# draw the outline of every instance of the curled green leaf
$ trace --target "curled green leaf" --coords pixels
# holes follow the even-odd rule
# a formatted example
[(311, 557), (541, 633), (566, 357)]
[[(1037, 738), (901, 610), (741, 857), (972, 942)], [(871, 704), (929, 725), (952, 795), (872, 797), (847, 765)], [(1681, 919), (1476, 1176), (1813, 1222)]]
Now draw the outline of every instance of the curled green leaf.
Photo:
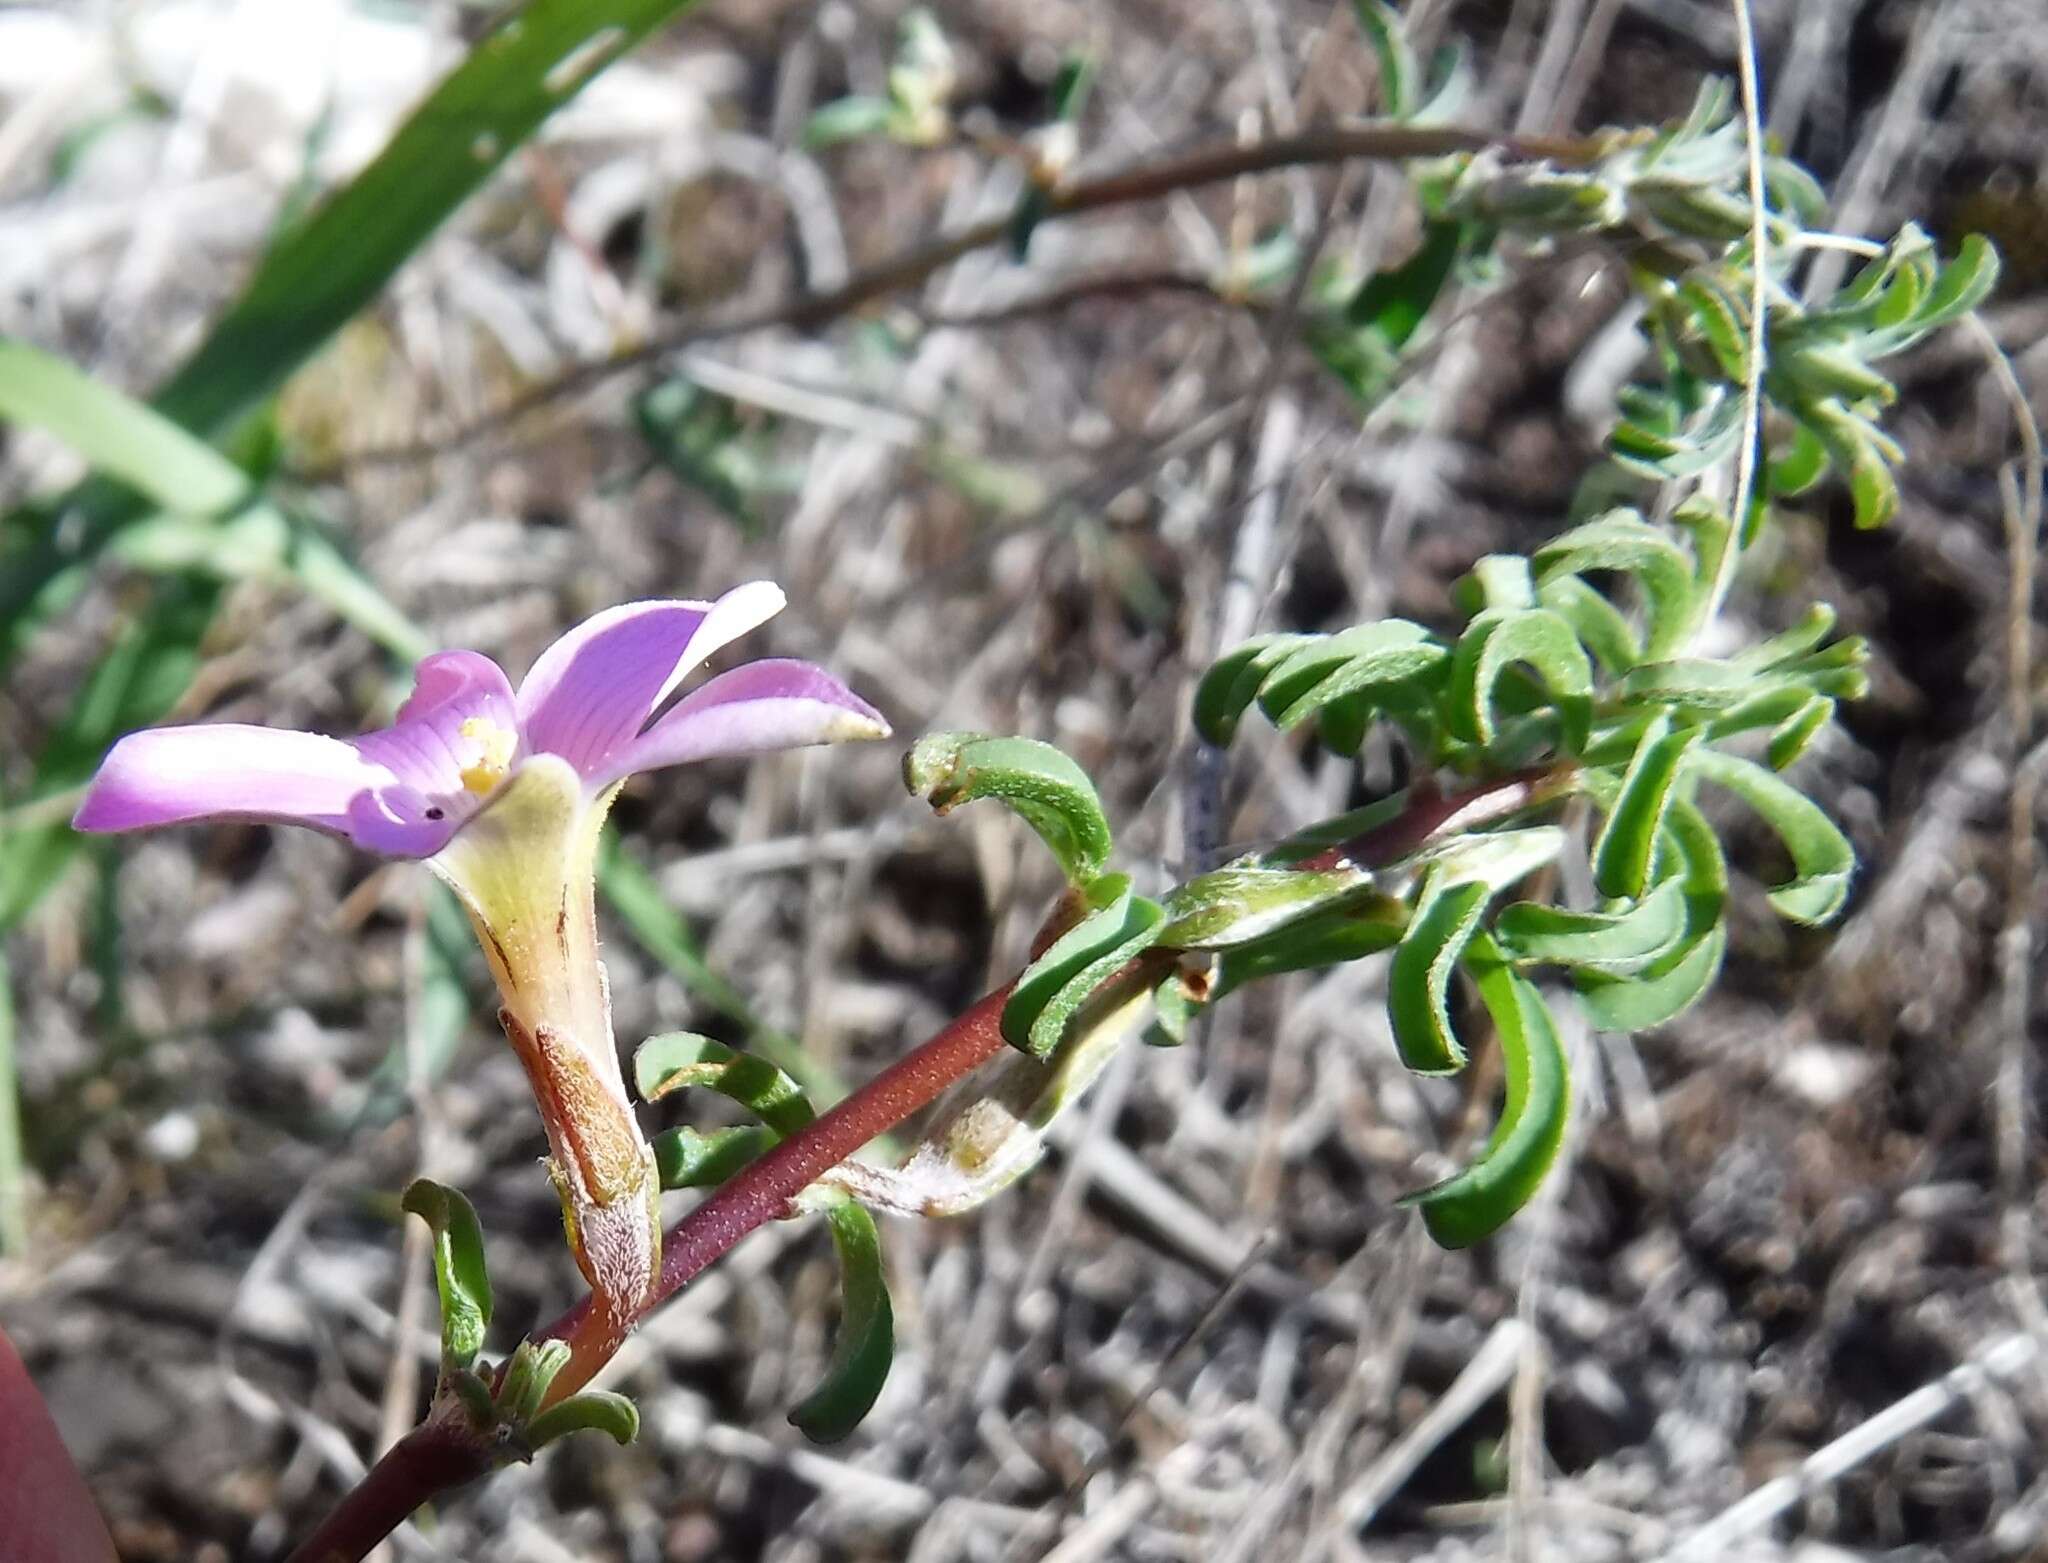
[(549, 1387), (570, 1358), (571, 1348), (566, 1341), (555, 1339), (539, 1342), (528, 1339), (522, 1341), (506, 1364), (498, 1389), (497, 1408), (500, 1419), (515, 1429), (526, 1427), (537, 1414)]
[(485, 1260), (483, 1235), (473, 1206), (459, 1190), (428, 1179), (418, 1179), (407, 1188), (402, 1200), (403, 1209), (425, 1221), (433, 1235), (432, 1255), (441, 1311), (442, 1364), (444, 1373), (468, 1369), (481, 1350), (493, 1311), (493, 1295)]
[(1569, 1114), (1570, 1090), (1566, 1057), (1547, 1007), (1538, 990), (1504, 961), (1484, 933), (1475, 938), (1466, 962), (1500, 1039), (1505, 1089), (1502, 1115), (1480, 1158), (1456, 1176), (1404, 1197), (1402, 1202), (1418, 1207), (1432, 1238), (1444, 1248), (1461, 1249), (1490, 1235), (1529, 1200), (1552, 1164), (1561, 1145)]
[(1018, 979), (999, 1022), (1006, 1041), (1035, 1057), (1045, 1058), (1057, 1048), (1073, 1018), (1127, 962), (1155, 942), (1165, 914), (1158, 902), (1131, 893), (1128, 876), (1112, 874), (1091, 887), (1088, 898), (1096, 910), (1052, 944)]
[(1828, 726), (1835, 714), (1835, 700), (1816, 695), (1774, 729), (1768, 741), (1767, 756), (1772, 769), (1782, 771), (1794, 764)]
[(937, 733), (920, 740), (906, 755), (903, 768), (906, 786), (942, 814), (963, 804), (986, 798), (998, 798), (1035, 830), (1056, 857), (1071, 883), (1084, 884), (1102, 872), (1113, 846), (1110, 828), (1093, 784), (1078, 764), (1057, 748), (1034, 740), (969, 733)]
[(1714, 750), (1701, 750), (1691, 757), (1690, 765), (1699, 775), (1742, 798), (1780, 837), (1792, 858), (1794, 878), (1768, 891), (1768, 900), (1781, 915), (1798, 922), (1816, 924), (1830, 920), (1844, 904), (1854, 869), (1854, 850), (1845, 836), (1817, 804), (1772, 772), (1749, 761)]
[(1534, 556), (1540, 585), (1565, 575), (1581, 575), (1590, 569), (1629, 573), (1641, 583), (1646, 601), (1647, 630), (1643, 655), (1655, 660), (1669, 656), (1691, 637), (1704, 596), (1692, 557), (1663, 531), (1625, 511), (1617, 511), (1572, 529), (1539, 549)]
[(636, 1405), (625, 1396), (611, 1391), (587, 1390), (568, 1397), (536, 1415), (526, 1426), (523, 1441), (529, 1449), (536, 1451), (573, 1431), (594, 1430), (606, 1433), (622, 1446), (630, 1444), (639, 1435), (640, 1419)]
[(1557, 613), (1542, 608), (1517, 611), (1487, 610), (1474, 619), (1462, 635), (1453, 654), (1448, 701), (1450, 722), (1459, 737), (1491, 745), (1497, 732), (1496, 689), (1508, 668), (1520, 663), (1533, 669), (1546, 687), (1559, 719), (1566, 747), (1575, 752), (1584, 746), (1590, 730), (1591, 662), (1570, 625)]
[(772, 1129), (752, 1125), (700, 1131), (683, 1125), (657, 1134), (651, 1142), (661, 1187), (665, 1190), (717, 1187), (775, 1145), (781, 1138)]
[(1492, 891), (1483, 881), (1446, 884), (1440, 870), (1427, 878), (1414, 916), (1391, 961), (1388, 978), (1388, 1012), (1396, 1045), (1407, 1068), (1422, 1074), (1452, 1074), (1464, 1066), (1467, 1054), (1454, 1033), (1449, 1010), (1450, 987), (1461, 955), (1474, 934)]
[(1660, 858), (1668, 858), (1685, 903), (1685, 931), (1673, 947), (1639, 970), (1624, 974), (1588, 968), (1573, 972), (1582, 1007), (1596, 1028), (1629, 1033), (1662, 1024), (1682, 1013), (1706, 991), (1719, 969), (1727, 941), (1723, 917), (1727, 888), (1726, 864), (1711, 826), (1690, 802), (1674, 798), (1666, 814)]
[(1447, 653), (1424, 628), (1405, 620), (1395, 619), (1356, 626), (1333, 635), (1315, 638), (1278, 661), (1259, 688), (1258, 703), (1277, 727), (1285, 731), (1320, 713), (1333, 702), (1364, 693), (1369, 704), (1373, 689), (1401, 684), (1426, 674), (1446, 661)]
[(885, 1280), (878, 1231), (868, 1209), (841, 1193), (820, 1189), (806, 1195), (827, 1219), (841, 1269), (841, 1317), (824, 1381), (790, 1413), (790, 1421), (811, 1441), (828, 1444), (846, 1438), (871, 1409), (886, 1379), (893, 1357), (893, 1314)]
[(1649, 885), (1659, 837), (1685, 755), (1699, 739), (1699, 728), (1672, 730), (1669, 717), (1661, 713), (1649, 724), (1623, 777), (1619, 794), (1607, 814), (1592, 853), (1595, 884), (1605, 897), (1634, 899), (1643, 895)]
[(1230, 745), (1243, 714), (1256, 697), (1269, 672), (1296, 649), (1316, 638), (1287, 632), (1255, 636), (1225, 653), (1205, 674), (1197, 686), (1193, 701), (1193, 719), (1196, 729), (1206, 741), (1220, 748)]
[(745, 1108), (780, 1135), (793, 1134), (812, 1122), (816, 1114), (805, 1092), (790, 1075), (763, 1058), (734, 1049), (697, 1033), (679, 1031), (650, 1038), (636, 1050), (634, 1065), (636, 1087), (643, 1100), (651, 1102), (690, 1086), (713, 1090)]
[(1675, 876), (1660, 883), (1637, 903), (1618, 911), (1580, 912), (1532, 902), (1515, 903), (1498, 914), (1493, 931), (1498, 944), (1519, 964), (1547, 964), (1619, 974), (1634, 973), (1675, 948), (1688, 929), (1683, 885)]
[(1400, 13), (1384, 0), (1353, 0), (1353, 11), (1376, 56), (1380, 76), (1379, 113), (1391, 120), (1407, 119), (1417, 107), (1422, 86), (1418, 64)]

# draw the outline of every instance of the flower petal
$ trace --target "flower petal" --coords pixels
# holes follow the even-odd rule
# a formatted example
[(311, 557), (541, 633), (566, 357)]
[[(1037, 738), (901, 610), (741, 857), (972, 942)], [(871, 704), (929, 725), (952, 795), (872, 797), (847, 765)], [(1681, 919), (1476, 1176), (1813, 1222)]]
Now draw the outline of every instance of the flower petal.
[(756, 755), (801, 746), (886, 737), (891, 729), (880, 713), (820, 667), (792, 659), (768, 659), (749, 663), (714, 678), (684, 699), (617, 758), (606, 780), (614, 780), (636, 771), (718, 757)]
[(414, 689), (392, 726), (351, 740), (350, 746), (385, 773), (383, 782), (350, 801), (348, 831), (362, 847), (388, 856), (419, 857), (433, 854), (479, 808), (516, 761), (518, 729), (517, 704), (506, 676), (494, 661), (478, 653), (458, 651), (433, 654), (417, 664)]
[(615, 759), (635, 742), (651, 714), (687, 674), (730, 641), (760, 625), (784, 607), (784, 594), (773, 583), (762, 581), (737, 587), (712, 603), (662, 599), (628, 604), (602, 612), (562, 637), (538, 659), (519, 690), (518, 706), (528, 749), (563, 755), (589, 780), (624, 774)]
[(224, 723), (149, 729), (126, 736), (113, 747), (90, 784), (72, 824), (83, 832), (114, 832), (196, 821), (255, 821), (299, 824), (348, 835), (351, 800), (366, 790), (391, 783), (391, 772), (344, 741), (311, 733)]

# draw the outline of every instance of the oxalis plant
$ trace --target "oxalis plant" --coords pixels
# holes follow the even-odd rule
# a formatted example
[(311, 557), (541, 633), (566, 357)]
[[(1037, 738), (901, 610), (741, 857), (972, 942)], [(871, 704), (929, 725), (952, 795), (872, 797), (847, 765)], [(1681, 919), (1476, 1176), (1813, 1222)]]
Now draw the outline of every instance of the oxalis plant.
[[(1730, 885), (1714, 794), (1752, 811), (1781, 838), (1788, 870), (1766, 895), (1783, 918), (1819, 925), (1841, 910), (1855, 866), (1848, 839), (1799, 785), (1796, 763), (1865, 686), (1865, 648), (1815, 602), (1783, 634), (1738, 647), (1711, 633), (1738, 567), (1781, 504), (1825, 482), (1847, 483), (1857, 525), (1882, 525), (1897, 503), (1884, 360), (1973, 310), (1995, 283), (1995, 256), (1974, 238), (1945, 260), (1915, 227), (1879, 243), (1828, 234), (1825, 197), (1807, 172), (1762, 146), (1733, 89), (1711, 82), (1677, 123), (1538, 144), (1457, 130), (1462, 60), (1416, 60), (1392, 10), (1361, 0), (1358, 15), (1379, 63), (1387, 118), (1328, 132), (1356, 154), (1399, 157), (1423, 217), (1411, 258), (1363, 278), (1283, 252), (1217, 286), (1274, 312), (1363, 405), (1394, 391), (1456, 288), (1468, 297), (1567, 247), (1609, 254), (1636, 294), (1650, 354), (1558, 535), (1529, 554), (1483, 557), (1458, 586), (1456, 623), (1385, 619), (1318, 634), (1263, 634), (1226, 650), (1194, 686), (1196, 741), (1228, 749), (1251, 718), (1344, 757), (1372, 741), (1398, 754), (1408, 786), (1169, 887), (1118, 864), (1112, 823), (1082, 766), (1029, 736), (927, 733), (903, 754), (905, 785), (941, 815), (975, 802), (1010, 809), (1034, 831), (1065, 877), (1024, 969), (837, 1105), (824, 1111), (776, 1064), (687, 1032), (638, 1042), (628, 1082), (613, 1035), (593, 896), (605, 810), (628, 775), (700, 759), (891, 736), (883, 716), (825, 670), (788, 660), (748, 662), (677, 695), (698, 665), (782, 608), (774, 585), (740, 585), (713, 600), (637, 602), (600, 613), (545, 651), (516, 689), (494, 661), (467, 650), (426, 656), (393, 726), (352, 739), (223, 724), (143, 729), (108, 752), (75, 815), (89, 833), (234, 818), (306, 825), (432, 869), (464, 905), (500, 993), (499, 1020), (531, 1082), (584, 1302), (494, 1359), (484, 1233), (460, 1191), (421, 1180), (403, 1204), (430, 1227), (443, 1324), (432, 1407), (293, 1555), (306, 1563), (361, 1558), (420, 1504), (581, 1429), (634, 1438), (638, 1413), (622, 1395), (589, 1387), (638, 1323), (766, 1222), (821, 1217), (842, 1263), (839, 1327), (826, 1378), (791, 1413), (811, 1439), (847, 1438), (874, 1403), (891, 1364), (892, 1326), (877, 1218), (959, 1217), (1024, 1175), (1118, 1047), (1181, 1045), (1198, 1015), (1253, 982), (1383, 957), (1392, 1040), (1410, 1070), (1448, 1076), (1494, 1048), (1501, 1078), (1497, 1125), (1467, 1167), (1405, 1198), (1435, 1241), (1454, 1249), (1486, 1239), (1530, 1199), (1557, 1155), (1573, 1099), (1558, 1006), (1598, 1030), (1633, 1031), (1670, 1022), (1711, 988), (1725, 956)], [(888, 104), (836, 111), (818, 134), (944, 135), (943, 44), (920, 22)], [(1034, 164), (1035, 183), (999, 239), (1025, 250), (1035, 224), (1111, 199), (1066, 181), (1070, 151)], [(645, 1136), (633, 1104), (691, 1091), (726, 1096), (751, 1122)], [(1862, 258), (1843, 284), (1817, 297), (1799, 289), (1813, 251), (1847, 246)], [(1056, 128), (1072, 137), (1088, 73), (1064, 75)], [(923, 1116), (913, 1148), (889, 1163), (859, 1153)], [(663, 1193), (702, 1196), (664, 1228)]]

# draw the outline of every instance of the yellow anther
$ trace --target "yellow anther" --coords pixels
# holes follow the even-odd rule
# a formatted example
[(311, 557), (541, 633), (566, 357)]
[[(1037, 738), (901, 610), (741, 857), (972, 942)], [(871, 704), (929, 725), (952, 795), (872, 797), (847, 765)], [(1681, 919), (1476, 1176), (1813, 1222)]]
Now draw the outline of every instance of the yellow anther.
[(491, 793), (505, 777), (517, 746), (517, 735), (485, 717), (471, 717), (458, 729), (462, 737), (478, 745), (479, 752), (476, 758), (459, 773), (464, 788), (477, 795)]

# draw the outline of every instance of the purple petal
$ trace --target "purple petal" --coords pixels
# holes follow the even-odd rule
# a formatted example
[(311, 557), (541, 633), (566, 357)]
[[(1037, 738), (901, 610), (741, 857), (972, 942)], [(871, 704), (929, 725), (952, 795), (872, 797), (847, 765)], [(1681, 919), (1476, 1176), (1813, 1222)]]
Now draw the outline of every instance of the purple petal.
[(766, 581), (735, 587), (714, 603), (662, 600), (626, 604), (600, 613), (561, 638), (540, 657), (519, 690), (518, 703), (526, 745), (531, 751), (557, 753), (570, 761), (587, 779), (624, 774), (615, 760), (634, 744), (647, 720), (684, 676), (725, 645), (780, 612), (785, 600), (779, 588)]
[[(437, 851), (488, 796), (491, 758), (506, 770), (516, 761), (517, 707), (508, 679), (494, 661), (478, 653), (461, 651), (429, 655), (416, 666), (414, 689), (391, 727), (361, 736), (350, 745), (385, 773), (385, 780), (349, 803), (349, 834), (366, 849), (390, 856), (423, 857)], [(495, 737), (503, 751), (493, 757), (488, 746)]]
[(810, 745), (888, 736), (891, 728), (879, 713), (824, 670), (801, 660), (769, 659), (746, 664), (712, 679), (684, 699), (623, 753), (604, 782), (638, 771), (717, 757), (755, 755)]
[(348, 835), (350, 801), (365, 790), (390, 781), (390, 774), (343, 741), (315, 734), (225, 723), (148, 729), (122, 738), (105, 758), (72, 822), (77, 830), (92, 832), (115, 832), (196, 821), (254, 821), (299, 824)]

